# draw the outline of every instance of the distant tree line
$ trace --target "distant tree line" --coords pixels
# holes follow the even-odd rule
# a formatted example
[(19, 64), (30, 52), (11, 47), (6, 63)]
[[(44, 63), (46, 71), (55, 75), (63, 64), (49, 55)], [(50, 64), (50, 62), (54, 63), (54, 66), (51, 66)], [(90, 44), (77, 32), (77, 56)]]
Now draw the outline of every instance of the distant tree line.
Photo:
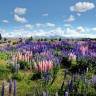
[(0, 32), (0, 41), (2, 38), (2, 36)]

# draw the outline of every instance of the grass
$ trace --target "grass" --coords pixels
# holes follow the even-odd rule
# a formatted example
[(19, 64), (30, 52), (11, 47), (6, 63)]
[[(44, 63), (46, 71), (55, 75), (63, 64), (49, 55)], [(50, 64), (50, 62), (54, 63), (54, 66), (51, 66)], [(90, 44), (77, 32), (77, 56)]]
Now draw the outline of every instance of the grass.
[[(64, 80), (64, 84), (63, 88), (64, 86), (63, 90), (66, 86), (69, 79), (70, 81), (71, 77), (71, 75), (72, 74), (68, 73), (66, 79), (64, 79), (64, 69), (59, 69), (57, 72), (56, 76), (53, 83), (50, 83), (50, 82), (45, 86), (41, 79), (37, 80), (31, 80), (30, 77), (31, 77), (33, 73), (34, 72), (29, 70), (24, 73), (24, 70), (19, 70), (19, 73), (18, 73), (21, 79), (19, 80), (17, 80), (17, 96), (26, 96), (26, 94), (32, 94), (28, 96), (34, 96), (34, 93), (36, 95), (35, 96), (39, 96), (37, 95), (36, 94), (36, 93), (40, 93), (45, 90), (48, 89), (48, 90), (51, 95), (52, 96), (54, 96), (55, 93), (59, 91), (57, 90), (60, 90), (63, 82)], [(1, 52), (3, 53), (0, 53), (0, 77), (3, 77), (1, 78), (0, 79), (0, 92), (1, 94), (2, 81), (5, 80), (6, 80), (5, 87), (6, 87), (5, 90), (6, 90), (5, 92), (5, 96), (8, 96), (8, 87), (9, 83), (8, 80), (13, 77), (11, 76), (14, 75), (14, 74), (10, 72), (10, 69), (8, 69), (8, 64), (6, 64), (6, 60), (9, 58), (9, 54), (5, 53)], [(93, 73), (91, 72), (87, 73), (86, 74), (87, 78), (90, 79), (91, 79), (91, 77)], [(84, 91), (81, 89), (85, 89), (81, 87), (84, 85), (82, 84), (84, 83), (80, 82), (80, 86), (77, 88), (80, 89), (79, 92)], [(93, 87), (92, 89), (92, 86), (89, 86), (88, 88), (89, 92), (93, 92), (95, 91)], [(12, 84), (12, 91), (14, 87), (14, 84)], [(12, 96), (13, 96), (13, 90), (12, 92)], [(60, 96), (62, 96), (61, 94)]]
[[(17, 96), (26, 96), (26, 94), (31, 93), (29, 94), (33, 94), (37, 92), (36, 90), (38, 90), (38, 93), (43, 91), (43, 90), (46, 88), (41, 86), (43, 86), (42, 81), (43, 80), (29, 80), (30, 73), (31, 74), (33, 73), (29, 72), (27, 73), (26, 74), (26, 75), (24, 79), (20, 81), (17, 81)], [(51, 92), (52, 96), (54, 95), (52, 94), (55, 94), (58, 90), (59, 89), (61, 88), (62, 81), (64, 80), (63, 77), (64, 79), (63, 70), (62, 68), (61, 70), (59, 70), (56, 76), (55, 80), (52, 85), (48, 84), (46, 87), (48, 88), (50, 94)], [(5, 96), (7, 96), (8, 88), (6, 90)], [(24, 75), (23, 71), (20, 71), (20, 74)], [(0, 85), (3, 85), (2, 84), (2, 80), (0, 80)], [(0, 92), (1, 90), (1, 86), (0, 87)], [(7, 84), (6, 86), (8, 86)], [(13, 92), (12, 93), (13, 95)]]

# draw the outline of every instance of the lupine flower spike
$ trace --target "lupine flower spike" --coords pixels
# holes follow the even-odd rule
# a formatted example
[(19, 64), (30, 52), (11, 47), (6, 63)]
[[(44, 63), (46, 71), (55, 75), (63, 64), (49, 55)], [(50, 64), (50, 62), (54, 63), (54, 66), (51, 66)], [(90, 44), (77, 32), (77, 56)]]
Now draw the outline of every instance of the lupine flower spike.
[(13, 96), (16, 96), (16, 80), (14, 80), (14, 92)]
[(1, 96), (4, 96), (4, 82), (3, 80), (2, 87)]
[(12, 80), (10, 80), (9, 85), (9, 96), (11, 96), (12, 90)]

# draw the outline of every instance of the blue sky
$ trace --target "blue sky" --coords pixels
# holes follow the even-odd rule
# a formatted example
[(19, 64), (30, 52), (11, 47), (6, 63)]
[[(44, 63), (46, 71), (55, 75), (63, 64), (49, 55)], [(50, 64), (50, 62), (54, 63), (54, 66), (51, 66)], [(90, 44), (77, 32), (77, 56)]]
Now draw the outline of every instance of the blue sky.
[(53, 36), (74, 37), (90, 37), (95, 38), (96, 36), (96, 21), (95, 23), (96, 15), (96, 0), (0, 0), (0, 33), (5, 37), (30, 37), (31, 35), (34, 36), (44, 36), (48, 37)]

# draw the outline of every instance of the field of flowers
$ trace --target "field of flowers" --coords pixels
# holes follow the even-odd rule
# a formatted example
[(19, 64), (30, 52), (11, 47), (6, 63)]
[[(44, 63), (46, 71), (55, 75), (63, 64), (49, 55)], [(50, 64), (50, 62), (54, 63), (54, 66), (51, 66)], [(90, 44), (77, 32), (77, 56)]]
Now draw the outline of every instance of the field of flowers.
[(25, 40), (27, 41), (14, 45), (16, 46), (10, 46), (3, 48), (5, 49), (0, 49), (0, 96), (96, 96), (96, 41), (94, 40), (76, 40), (72, 41), (70, 40), (66, 40), (40, 41), (31, 41)]

